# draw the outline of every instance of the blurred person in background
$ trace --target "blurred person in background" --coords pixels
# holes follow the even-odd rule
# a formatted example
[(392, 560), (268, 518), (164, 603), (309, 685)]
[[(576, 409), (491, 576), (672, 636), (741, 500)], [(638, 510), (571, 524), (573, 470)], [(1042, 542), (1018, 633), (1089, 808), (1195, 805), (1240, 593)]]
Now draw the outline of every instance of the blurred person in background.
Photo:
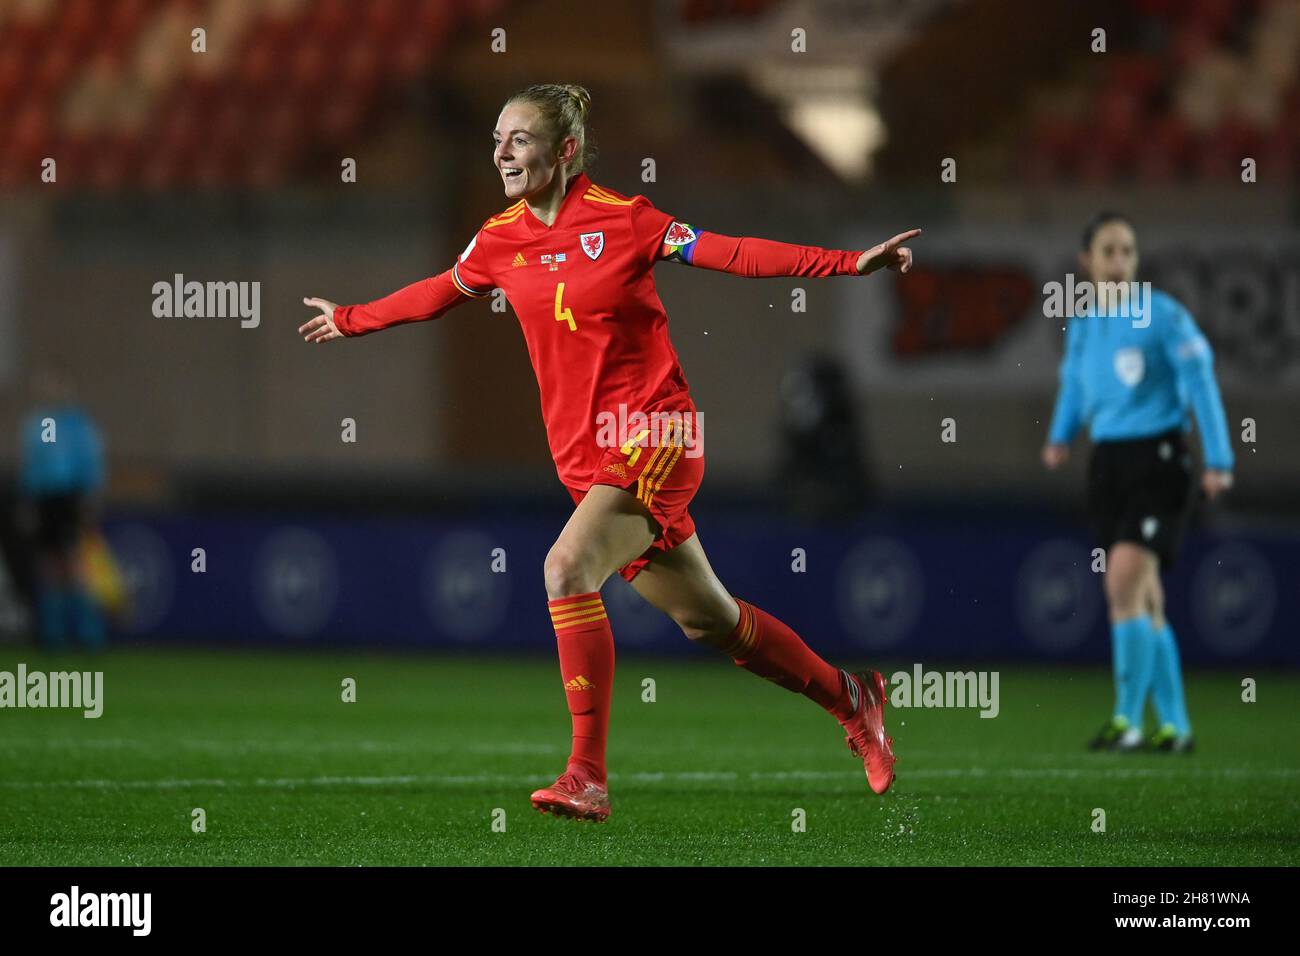
[(22, 422), (20, 433), (20, 507), (24, 524), (33, 540), (32, 551), (35, 563), (35, 609), (39, 639), (48, 650), (61, 649), (72, 636), (88, 649), (101, 649), (106, 641), (105, 622), (93, 591), (82, 545), (93, 530), (98, 498), (105, 481), (104, 451), (100, 433), (88, 414), (77, 405), (72, 384), (60, 369), (48, 366), (38, 369), (33, 378), (34, 407)]
[[(1094, 534), (1106, 553), (1104, 585), (1110, 615), (1116, 700), (1113, 715), (1089, 745), (1094, 749), (1190, 752), (1195, 744), (1185, 702), (1177, 641), (1165, 613), (1161, 573), (1175, 562), (1193, 501), (1193, 469), (1186, 438), (1191, 410), (1199, 427), (1206, 468), (1199, 483), (1210, 501), (1231, 487), (1234, 460), (1222, 401), (1214, 374), (1212, 348), (1187, 310), (1169, 295), (1153, 290), (1140, 320), (1105, 284), (1134, 282), (1138, 267), (1137, 239), (1131, 222), (1116, 212), (1102, 212), (1085, 227), (1079, 261), (1085, 277), (1094, 283), (1096, 304), (1088, 313), (1068, 320), (1058, 395), (1042, 460), (1048, 469), (1057, 469), (1069, 459), (1069, 443), (1086, 422), (1094, 445), (1088, 472), (1088, 509)], [(1160, 727), (1150, 739), (1143, 738), (1143, 716), (1148, 692), (1153, 692)]]
[(823, 520), (854, 514), (869, 505), (872, 493), (860, 448), (857, 412), (842, 363), (828, 354), (815, 354), (786, 373), (780, 385), (781, 405), (782, 454), (778, 472), (791, 512), (799, 517)]
[[(841, 723), (851, 752), (862, 761), (871, 790), (883, 794), (894, 780), (892, 742), (884, 730), (884, 681), (877, 670), (853, 675), (828, 663), (783, 622), (726, 591), (707, 560), (688, 509), (702, 478), (704, 466), (698, 416), (670, 337), (651, 269), (661, 260), (745, 276), (866, 275), (883, 268), (907, 272), (913, 257), (904, 243), (920, 230), (906, 232), (865, 251), (832, 250), (699, 230), (654, 207), (645, 196), (626, 197), (593, 183), (587, 174), (589, 93), (581, 87), (546, 84), (523, 89), (507, 100), (493, 131), (493, 158), (510, 207), (487, 220), (449, 269), (370, 303), (344, 306), (316, 297), (303, 302), (321, 312), (298, 330), (313, 345), (439, 316), (458, 305), (503, 289), (521, 325), (539, 385), (544, 421), (556, 469), (577, 507), (545, 560), (543, 574), (573, 731), (571, 754), (565, 771), (553, 785), (531, 794), (534, 808), (558, 815), (604, 821), (610, 812), (605, 759), (614, 665), (614, 640), (599, 589), (616, 570), (652, 605), (668, 614), (690, 639), (718, 648), (746, 670), (814, 701)], [(601, 419), (620, 410), (669, 420), (658, 436), (603, 441)]]

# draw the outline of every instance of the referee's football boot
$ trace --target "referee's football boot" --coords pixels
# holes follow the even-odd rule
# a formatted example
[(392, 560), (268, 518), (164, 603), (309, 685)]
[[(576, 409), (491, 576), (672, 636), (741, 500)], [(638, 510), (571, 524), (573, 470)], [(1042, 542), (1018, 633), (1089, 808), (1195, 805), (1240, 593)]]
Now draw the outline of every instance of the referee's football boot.
[(1094, 751), (1133, 752), (1140, 751), (1145, 743), (1140, 728), (1130, 726), (1128, 721), (1122, 717), (1114, 717), (1104, 725), (1090, 742), (1088, 748)]
[(1163, 753), (1192, 753), (1195, 749), (1195, 741), (1191, 734), (1179, 736), (1173, 724), (1164, 724), (1148, 741), (1149, 748), (1153, 751)]

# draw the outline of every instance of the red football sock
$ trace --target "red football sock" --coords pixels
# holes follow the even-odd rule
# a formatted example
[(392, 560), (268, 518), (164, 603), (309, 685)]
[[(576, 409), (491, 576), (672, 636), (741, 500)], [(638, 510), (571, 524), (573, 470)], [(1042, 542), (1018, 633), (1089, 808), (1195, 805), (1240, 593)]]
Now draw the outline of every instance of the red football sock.
[(854, 709), (842, 672), (825, 661), (809, 648), (791, 628), (761, 609), (735, 598), (740, 611), (740, 618), (736, 627), (719, 648), (734, 659), (734, 663), (789, 690), (804, 694), (841, 721), (850, 717)]
[(573, 739), (567, 770), (581, 769), (585, 775), (602, 784), (606, 781), (605, 756), (614, 668), (614, 645), (612, 632), (599, 591), (548, 601), (549, 607), (556, 634), (561, 671), (568, 707), (572, 717)]

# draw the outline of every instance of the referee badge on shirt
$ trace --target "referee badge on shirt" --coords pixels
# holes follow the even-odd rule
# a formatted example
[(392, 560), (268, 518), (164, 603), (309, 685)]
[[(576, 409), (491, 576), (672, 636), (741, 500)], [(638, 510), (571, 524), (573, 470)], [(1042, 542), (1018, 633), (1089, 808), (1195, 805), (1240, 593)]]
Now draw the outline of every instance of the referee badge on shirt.
[(605, 243), (605, 239), (603, 231), (580, 234), (580, 245), (584, 253), (593, 261), (599, 257), (603, 250)]
[(1145, 373), (1145, 358), (1141, 349), (1131, 347), (1118, 350), (1114, 356), (1114, 369), (1118, 378), (1125, 386), (1134, 387), (1142, 381)]

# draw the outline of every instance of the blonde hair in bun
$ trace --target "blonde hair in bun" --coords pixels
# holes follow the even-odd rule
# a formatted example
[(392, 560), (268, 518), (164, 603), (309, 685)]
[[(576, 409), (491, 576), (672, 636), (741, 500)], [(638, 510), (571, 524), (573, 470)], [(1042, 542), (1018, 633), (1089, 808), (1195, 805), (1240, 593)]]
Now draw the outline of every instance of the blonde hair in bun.
[(588, 121), (592, 96), (585, 87), (573, 84), (537, 84), (518, 91), (505, 102), (507, 106), (513, 103), (525, 103), (536, 108), (554, 147), (571, 135), (577, 140), (577, 149), (573, 158), (566, 168), (566, 181), (581, 172), (588, 171), (597, 154), (596, 144), (590, 133)]

